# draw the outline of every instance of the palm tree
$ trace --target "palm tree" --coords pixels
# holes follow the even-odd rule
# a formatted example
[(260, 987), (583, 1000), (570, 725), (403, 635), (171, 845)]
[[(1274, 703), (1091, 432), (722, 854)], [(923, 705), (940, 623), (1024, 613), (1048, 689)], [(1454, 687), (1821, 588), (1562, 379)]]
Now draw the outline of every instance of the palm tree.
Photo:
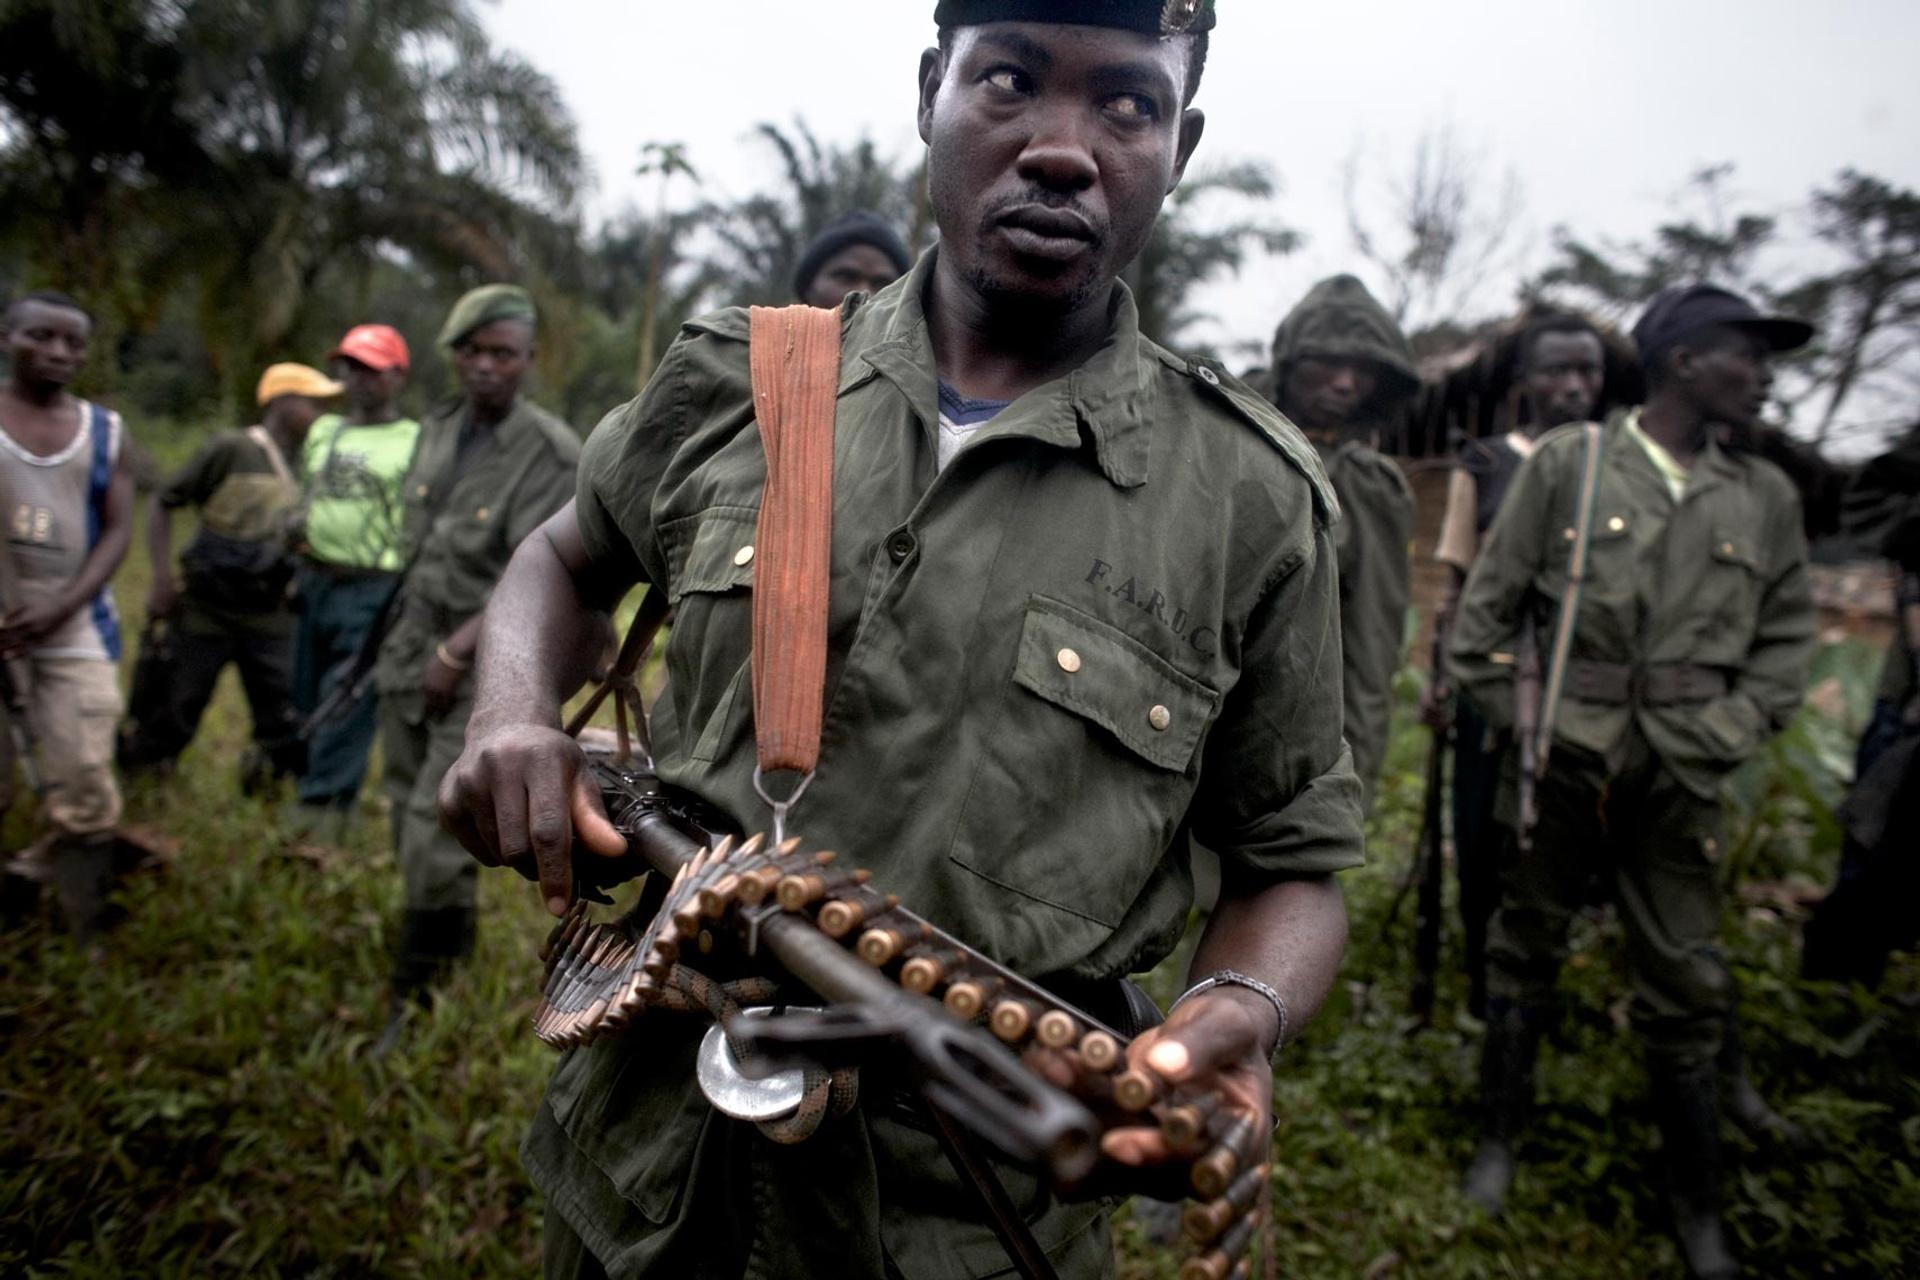
[(923, 248), (932, 228), (925, 211), (924, 166), (908, 170), (881, 156), (869, 138), (847, 146), (823, 144), (803, 120), (796, 120), (791, 133), (772, 122), (760, 124), (754, 132), (776, 155), (781, 184), (729, 204), (706, 207), (719, 242), (717, 256), (739, 284), (735, 303), (774, 303), (790, 299), (793, 274), (809, 241), (832, 220), (851, 209), (869, 209), (890, 221), (901, 232), (912, 253)]
[[(112, 113), (72, 91), (61, 102), (27, 102), (10, 64), (28, 61), (27, 85), (67, 76), (69, 61), (113, 94), (119, 77), (138, 70), (139, 109), (119, 132), (41, 183), (66, 207), (137, 207), (137, 217), (115, 213), (115, 233), (137, 223), (152, 233), (128, 243), (96, 233), (54, 247), (56, 278), (103, 270), (79, 255), (119, 264), (149, 301), (190, 282), (197, 286), (210, 352), (231, 390), (245, 385), (259, 365), (338, 322), (339, 300), (315, 297), (320, 281), (357, 280), (363, 292), (376, 263), (414, 262), (456, 284), (484, 276), (527, 276), (572, 245), (575, 202), (584, 167), (573, 124), (552, 81), (517, 57), (492, 49), (470, 0), (200, 0), (188, 6), (152, 0), (17, 0), (0, 14), (0, 118), (26, 140), (0, 138), (0, 175), (19, 174), (34, 156), (71, 150), (65, 140)], [(34, 37), (30, 59), (11, 38), (18, 29)]]
[(1277, 185), (1270, 167), (1261, 161), (1242, 161), (1189, 174), (1167, 202), (1146, 246), (1125, 273), (1139, 309), (1142, 332), (1164, 344), (1176, 344), (1191, 326), (1209, 317), (1189, 305), (1194, 288), (1218, 276), (1239, 271), (1251, 251), (1285, 255), (1298, 246), (1298, 233), (1269, 218), (1254, 216), (1234, 218), (1223, 223), (1202, 218), (1203, 208), (1217, 203), (1220, 196), (1263, 202), (1272, 199)]

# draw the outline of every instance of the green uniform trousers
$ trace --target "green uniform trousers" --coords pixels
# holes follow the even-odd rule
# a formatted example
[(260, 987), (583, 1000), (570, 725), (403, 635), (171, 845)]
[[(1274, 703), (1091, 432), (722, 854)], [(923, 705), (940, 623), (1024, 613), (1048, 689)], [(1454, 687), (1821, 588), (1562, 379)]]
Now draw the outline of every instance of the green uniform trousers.
[(384, 785), (390, 802), (393, 842), (402, 870), (407, 910), (431, 910), (475, 905), (478, 866), (462, 846), (440, 827), (436, 796), (442, 778), (463, 750), (472, 701), (465, 691), (445, 716), (435, 719), (423, 715), (418, 696), (381, 699), (381, 736), (384, 764)]
[[(1685, 1070), (1714, 1060), (1732, 1004), (1731, 977), (1716, 941), (1723, 898), (1716, 868), (1723, 811), (1717, 800), (1704, 799), (1675, 780), (1636, 732), (1631, 735), (1626, 766), (1610, 778), (1597, 758), (1559, 746), (1537, 794), (1539, 817), (1531, 853), (1509, 844), (1488, 944), (1489, 998), (1535, 1009), (1551, 1005), (1560, 968), (1566, 957), (1569, 926), (1593, 875), (1608, 887), (1623, 930), (1633, 992), (1632, 1021), (1655, 1062)], [(1516, 765), (1508, 756), (1501, 809), (1509, 824), (1517, 810)]]

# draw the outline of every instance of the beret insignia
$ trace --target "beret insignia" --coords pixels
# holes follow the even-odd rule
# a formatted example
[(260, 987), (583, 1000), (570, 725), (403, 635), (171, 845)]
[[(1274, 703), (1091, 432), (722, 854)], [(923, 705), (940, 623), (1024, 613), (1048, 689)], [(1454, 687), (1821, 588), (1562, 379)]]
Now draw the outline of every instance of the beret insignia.
[(1168, 36), (1186, 34), (1199, 16), (1204, 0), (1166, 0), (1161, 17), (1161, 33)]

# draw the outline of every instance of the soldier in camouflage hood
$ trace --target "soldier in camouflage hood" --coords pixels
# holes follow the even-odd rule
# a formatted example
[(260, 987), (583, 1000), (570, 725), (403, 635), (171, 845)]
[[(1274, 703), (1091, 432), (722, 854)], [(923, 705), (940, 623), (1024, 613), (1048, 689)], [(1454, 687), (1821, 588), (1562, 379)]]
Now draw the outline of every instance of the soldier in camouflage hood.
[(1408, 341), (1393, 318), (1354, 276), (1338, 275), (1316, 285), (1278, 327), (1272, 348), (1271, 398), (1314, 442), (1326, 467), (1343, 513), (1337, 528), (1342, 633), (1345, 730), (1370, 808), (1387, 740), (1393, 676), (1399, 665), (1410, 592), (1410, 549), (1415, 517), (1414, 498), (1398, 467), (1376, 450), (1381, 426), (1419, 387)]

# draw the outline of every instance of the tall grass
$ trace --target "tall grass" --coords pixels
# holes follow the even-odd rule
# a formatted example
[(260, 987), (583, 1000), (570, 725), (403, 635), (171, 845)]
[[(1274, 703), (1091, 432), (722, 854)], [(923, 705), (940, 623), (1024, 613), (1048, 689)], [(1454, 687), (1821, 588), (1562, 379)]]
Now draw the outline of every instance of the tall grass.
[[(230, 676), (177, 778), (130, 790), (129, 817), (172, 842), (167, 865), (126, 885), (127, 921), (97, 958), (75, 949), (42, 918), (0, 939), (0, 1275), (524, 1276), (538, 1269), (540, 1205), (515, 1157), (551, 1060), (527, 1031), (544, 922), (530, 889), (504, 874), (483, 877), (481, 949), (398, 1053), (376, 1062), (364, 1055), (384, 1016), (383, 980), (400, 890), (377, 799), (341, 849), (286, 849), (267, 806), (238, 798), (233, 765), (247, 733), (242, 701)], [(1441, 986), (1441, 1025), (1417, 1032), (1405, 1015), (1411, 925), (1383, 937), (1380, 924), (1418, 822), (1422, 733), (1402, 718), (1372, 835), (1373, 866), (1348, 878), (1354, 937), (1342, 990), (1279, 1068), (1276, 1183), (1282, 1274), (1301, 1277), (1462, 1276), (1644, 1277), (1677, 1269), (1663, 1230), (1642, 1070), (1623, 1021), (1627, 986), (1605, 918), (1583, 921), (1565, 980), (1568, 1010), (1543, 1059), (1541, 1110), (1509, 1216), (1490, 1224), (1467, 1209), (1454, 1184), (1475, 1138), (1471, 1096), (1478, 1031), (1459, 1013), (1465, 988), (1450, 969)], [(1797, 982), (1797, 925), (1789, 894), (1771, 894), (1730, 909), (1727, 936), (1759, 1083), (1814, 1139), (1808, 1153), (1738, 1145), (1730, 1220), (1760, 1274), (1804, 1276), (1920, 1272), (1920, 964), (1901, 959), (1880, 996)], [(1872, 656), (1841, 646), (1823, 655), (1823, 677), (1840, 683), (1736, 788), (1742, 869), (1770, 880), (1826, 881), (1833, 863), (1830, 805)], [(1172, 1276), (1174, 1262), (1123, 1214), (1121, 1270), (1129, 1278)], [(130, 616), (144, 597), (144, 562), (136, 551), (118, 586)], [(15, 848), (31, 816), (17, 805), (6, 829)]]

